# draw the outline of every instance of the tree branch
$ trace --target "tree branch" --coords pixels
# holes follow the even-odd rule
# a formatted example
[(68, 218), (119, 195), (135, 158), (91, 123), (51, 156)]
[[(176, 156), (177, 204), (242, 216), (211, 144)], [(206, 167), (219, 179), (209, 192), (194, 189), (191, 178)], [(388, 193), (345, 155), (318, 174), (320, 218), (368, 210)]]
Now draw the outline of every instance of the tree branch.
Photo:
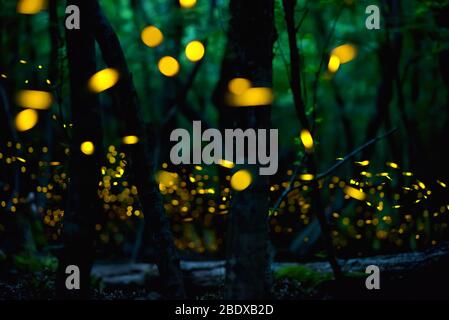
[[(323, 172), (317, 175), (312, 181), (316, 181), (324, 178), (333, 172), (345, 163), (358, 154), (367, 148), (374, 144), (380, 140), (385, 138), (397, 131), (397, 128), (393, 128), (386, 133), (370, 140), (350, 153), (345, 156), (342, 160), (340, 160), (332, 166)], [(274, 211), (278, 209), (281, 203), (289, 193), (299, 188), (300, 187), (293, 187), (294, 180), (291, 180), (289, 186), (283, 192), (276, 202), (275, 206), (271, 209)], [(306, 182), (310, 183), (311, 181)]]

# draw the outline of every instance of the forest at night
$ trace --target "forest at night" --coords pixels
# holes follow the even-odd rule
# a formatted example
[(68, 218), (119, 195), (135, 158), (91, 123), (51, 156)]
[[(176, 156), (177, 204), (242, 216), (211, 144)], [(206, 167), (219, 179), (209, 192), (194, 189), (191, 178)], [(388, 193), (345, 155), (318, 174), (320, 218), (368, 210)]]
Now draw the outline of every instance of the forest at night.
[[(383, 0), (0, 0), (0, 300), (181, 300), (185, 301), (260, 300), (272, 301), (356, 299), (448, 299), (449, 276), (449, 0)], [(195, 312), (183, 306), (179, 313)]]

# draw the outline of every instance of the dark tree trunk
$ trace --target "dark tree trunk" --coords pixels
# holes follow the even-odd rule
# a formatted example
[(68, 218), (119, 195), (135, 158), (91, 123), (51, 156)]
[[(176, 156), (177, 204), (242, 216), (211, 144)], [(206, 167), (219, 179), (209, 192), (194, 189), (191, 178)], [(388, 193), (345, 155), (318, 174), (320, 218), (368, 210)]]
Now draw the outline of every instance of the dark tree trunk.
[[(306, 106), (301, 93), (301, 74), (300, 57), (296, 37), (296, 30), (294, 17), (296, 5), (296, 0), (283, 0), (284, 9), (289, 41), (291, 66), (291, 71), (290, 84), (293, 95), (294, 104), (300, 124), (303, 130), (308, 130), (310, 133), (312, 127), (308, 121), (305, 108)], [(333, 246), (330, 227), (326, 216), (319, 189), (318, 180), (314, 179), (311, 184), (311, 189), (310, 193), (312, 210), (316, 215), (320, 225), (328, 260), (334, 272), (336, 278), (342, 277), (341, 270), (338, 264)], [(318, 173), (316, 160), (313, 152), (310, 152), (305, 159), (307, 171), (315, 177)]]
[[(382, 3), (385, 15), (384, 19), (387, 21), (385, 39), (379, 50), (379, 59), (381, 78), (376, 99), (376, 107), (374, 116), (370, 120), (367, 127), (365, 138), (374, 137), (384, 123), (386, 130), (391, 129), (390, 106), (394, 95), (395, 75), (395, 71), (398, 67), (400, 60), (402, 45), (402, 40), (400, 32), (394, 28), (399, 27), (399, 7), (400, 1), (396, 0), (388, 1), (384, 0)], [(398, 161), (400, 157), (400, 151), (397, 146), (394, 139), (389, 139), (389, 145), (392, 156), (390, 160)], [(365, 150), (362, 156), (363, 159), (370, 159), (374, 150), (372, 147)]]
[[(59, 258), (59, 265), (57, 286), (58, 298), (87, 298), (89, 294), (90, 273), (94, 257), (94, 226), (98, 215), (100, 211), (98, 195), (98, 184), (100, 180), (101, 138), (101, 120), (99, 114), (99, 100), (97, 95), (88, 92), (87, 87), (88, 80), (96, 71), (95, 39), (87, 23), (90, 7), (85, 0), (72, 0), (67, 3), (79, 6), (81, 13), (81, 30), (66, 30), (70, 85), (70, 96), (73, 125), (73, 138), (71, 142), (71, 152), (69, 166), (69, 174), (70, 180), (67, 194), (68, 200), (65, 212), (62, 238), (64, 246)], [(65, 271), (68, 265), (75, 265), (79, 267), (80, 273), (80, 290), (67, 290), (65, 283), (66, 276)], [(80, 146), (83, 141), (90, 141), (94, 143), (96, 149), (93, 155), (86, 155), (81, 152)]]
[(104, 59), (107, 65), (119, 71), (120, 79), (114, 89), (115, 95), (118, 102), (118, 116), (122, 126), (121, 130), (124, 135), (135, 135), (139, 137), (139, 143), (127, 146), (127, 152), (129, 156), (132, 173), (132, 183), (137, 186), (140, 201), (143, 209), (146, 226), (153, 237), (156, 248), (158, 269), (162, 280), (166, 287), (166, 293), (169, 298), (181, 298), (185, 297), (182, 275), (179, 266), (179, 258), (174, 244), (169, 222), (165, 214), (161, 197), (157, 184), (154, 179), (153, 158), (148, 147), (148, 138), (142, 117), (136, 90), (133, 83), (132, 76), (128, 68), (119, 40), (107, 18), (102, 11), (98, 1), (91, 1), (88, 8), (89, 24), (90, 28), (93, 32), (101, 50)]
[[(444, 110), (446, 115), (440, 134), (438, 135), (438, 139), (440, 143), (441, 148), (440, 149), (441, 152), (439, 156), (441, 160), (440, 172), (436, 173), (442, 178), (449, 179), (449, 169), (448, 165), (449, 159), (448, 152), (443, 151), (446, 149), (447, 141), (449, 141), (449, 72), (449, 49), (446, 48), (439, 53), (439, 62), (440, 70), (443, 81), (446, 88), (446, 97), (445, 106)], [(445, 5), (435, 12), (436, 22), (439, 28), (443, 29), (447, 32), (449, 29), (449, 21), (448, 17), (449, 13), (449, 5)]]
[[(260, 299), (268, 296), (270, 287), (270, 267), (268, 249), (268, 231), (267, 220), (269, 207), (268, 180), (267, 176), (259, 176), (258, 165), (248, 166), (253, 178), (253, 182), (246, 190), (234, 193), (231, 206), (229, 222), (226, 274), (226, 297), (233, 299)], [(224, 96), (216, 96), (224, 93), (225, 87), (230, 79), (234, 77), (244, 77), (252, 81), (254, 87), (272, 87), (272, 73), (273, 45), (275, 37), (274, 20), (274, 0), (262, 0), (257, 3), (240, 0), (231, 0), (230, 5), (231, 18), (229, 23), (228, 38), (228, 51), (223, 68), (231, 68), (225, 79), (221, 79), (215, 98), (221, 100)], [(230, 108), (221, 102), (221, 108), (228, 108), (226, 124), (229, 128), (235, 127), (244, 129), (249, 128), (270, 128), (270, 106)]]

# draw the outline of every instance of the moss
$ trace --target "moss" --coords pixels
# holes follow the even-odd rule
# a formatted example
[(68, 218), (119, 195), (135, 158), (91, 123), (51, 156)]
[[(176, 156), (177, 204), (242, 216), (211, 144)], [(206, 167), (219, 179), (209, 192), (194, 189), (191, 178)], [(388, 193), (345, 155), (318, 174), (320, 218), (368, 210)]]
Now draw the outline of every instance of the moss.
[(57, 267), (57, 263), (58, 263), (56, 258), (52, 256), (43, 256), (27, 253), (21, 253), (13, 256), (13, 263), (14, 267), (21, 271), (28, 272), (34, 272), (38, 271), (47, 270), (55, 271)]
[(289, 266), (278, 269), (275, 273), (275, 277), (277, 280), (284, 279), (293, 279), (298, 281), (304, 286), (310, 288), (314, 288), (321, 283), (329, 280), (333, 279), (332, 273), (324, 273), (316, 271), (310, 268), (303, 266), (300, 265), (296, 266)]

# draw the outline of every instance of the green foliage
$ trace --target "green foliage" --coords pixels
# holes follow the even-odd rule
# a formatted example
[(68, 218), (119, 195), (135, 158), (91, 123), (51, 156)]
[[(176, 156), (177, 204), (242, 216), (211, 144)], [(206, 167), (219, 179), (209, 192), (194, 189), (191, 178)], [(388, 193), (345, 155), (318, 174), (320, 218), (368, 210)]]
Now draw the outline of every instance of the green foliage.
[(333, 277), (332, 273), (319, 272), (310, 268), (303, 266), (299, 265), (297, 266), (288, 266), (281, 268), (275, 272), (275, 277), (277, 280), (287, 278), (294, 279), (300, 282), (304, 286), (308, 288), (314, 288), (324, 281), (330, 281)]
[[(442, 187), (433, 181), (425, 181), (430, 190), (413, 189), (414, 179), (403, 177), (400, 171), (391, 175), (392, 182), (376, 175), (388, 169), (383, 165), (387, 161), (396, 161), (403, 171), (415, 172), (419, 179), (439, 178), (447, 183), (447, 162), (443, 157), (446, 139), (442, 134), (447, 126), (445, 83), (441, 70), (444, 52), (449, 48), (449, 29), (438, 26), (436, 18), (449, 4), (449, 0), (431, 1), (404, 1), (399, 25), (389, 30), (384, 23), (380, 31), (369, 31), (364, 27), (365, 7), (370, 4), (380, 5), (381, 1), (298, 0), (295, 15), (299, 52), (301, 56), (301, 85), (307, 114), (316, 127), (313, 133), (318, 168), (320, 172), (372, 137), (367, 135), (368, 123), (375, 117), (380, 85), (385, 82), (383, 73), (393, 70), (391, 55), (381, 56), (379, 52), (390, 37), (393, 42), (395, 32), (400, 32), (403, 42), (398, 66), (401, 83), (394, 86), (392, 100), (388, 106), (390, 121), (377, 124), (376, 135), (391, 126), (399, 129), (392, 140), (380, 141), (370, 159), (370, 166), (362, 169), (373, 175), (372, 180), (359, 175), (357, 166), (348, 162), (323, 183), (322, 199), (335, 210), (330, 220), (335, 227), (334, 243), (339, 255), (369, 254), (382, 251), (420, 249), (447, 238), (447, 195)], [(162, 136), (161, 129), (176, 93), (185, 85), (195, 65), (186, 59), (183, 48), (190, 41), (196, 39), (206, 42), (206, 54), (202, 65), (191, 84), (186, 102), (173, 109), (176, 116), (165, 130), (181, 127), (190, 128), (192, 117), (182, 111), (190, 107), (216, 128), (220, 123), (219, 112), (210, 98), (220, 76), (221, 64), (226, 52), (229, 1), (216, 1), (216, 7), (211, 11), (211, 1), (199, 1), (195, 9), (179, 10), (176, 1), (156, 0), (152, 1), (102, 0), (102, 5), (120, 40), (140, 99), (144, 120), (154, 131), (155, 140), (161, 145), (158, 167), (167, 160), (168, 137)], [(60, 101), (50, 109), (51, 121), (40, 111), (41, 124), (33, 130), (20, 135), (23, 155), (10, 146), (6, 147), (6, 131), (0, 131), (0, 147), (3, 158), (0, 162), (0, 188), (13, 185), (5, 159), (26, 158), (26, 172), (21, 177), (23, 184), (33, 190), (43, 186), (38, 179), (51, 173), (55, 181), (41, 181), (54, 187), (48, 194), (41, 192), (40, 197), (51, 196), (35, 221), (30, 224), (37, 250), (49, 245), (57, 244), (65, 202), (71, 130), (68, 72), (63, 29), (64, 3), (59, 4), (61, 35), (58, 61), (49, 61), (51, 44), (47, 11), (32, 16), (16, 14), (16, 2), (3, 0), (1, 4), (1, 44), (0, 71), (10, 97), (23, 88), (57, 91)], [(172, 218), (174, 234), (182, 250), (190, 250), (193, 243), (198, 249), (211, 248), (221, 253), (225, 242), (224, 224), (229, 207), (229, 198), (222, 200), (217, 168), (205, 166), (201, 171), (191, 168), (179, 173), (181, 181), (186, 183), (182, 191), (164, 194), (164, 202), (168, 215)], [(286, 174), (297, 165), (304, 165), (298, 173), (306, 173), (303, 159), (305, 152), (299, 137), (300, 125), (295, 112), (289, 80), (290, 54), (282, 0), (275, 0), (276, 41), (274, 45), (273, 76), (275, 99), (271, 114), (273, 128), (279, 129), (280, 165), (278, 175), (272, 178), (271, 202), (275, 202), (291, 177)], [(120, 256), (124, 253), (123, 247), (134, 241), (140, 217), (122, 217), (128, 206), (141, 210), (134, 196), (122, 197), (120, 202), (110, 200), (125, 192), (128, 172), (121, 178), (108, 174), (114, 179), (104, 214), (105, 219), (96, 226), (100, 251)], [(274, 243), (287, 249), (290, 241), (310, 225), (315, 213), (306, 208), (309, 204), (308, 191), (304, 190), (291, 195), (270, 219), (273, 229), (277, 228), (280, 233), (273, 233)], [(114, 117), (114, 99), (111, 91), (101, 95), (104, 140), (104, 146), (119, 145), (121, 120)], [(341, 66), (335, 74), (327, 73), (327, 63), (332, 49), (343, 44), (351, 44), (357, 48), (358, 55), (354, 60)], [(369, 200), (372, 205), (343, 198), (342, 188), (345, 184), (364, 183), (365, 191), (374, 191)], [(177, 77), (168, 79), (161, 75), (157, 67), (158, 59), (168, 54), (179, 60), (182, 69)], [(13, 261), (20, 269), (37, 270), (53, 265), (51, 259), (18, 254)], [(164, 42), (157, 48), (145, 47), (139, 35), (146, 25), (156, 25), (164, 34)], [(47, 86), (51, 66), (61, 66), (61, 75)], [(50, 154), (41, 153), (48, 129), (52, 132)], [(188, 194), (195, 189), (214, 189), (214, 194)], [(409, 134), (403, 119), (409, 119), (417, 139)], [(0, 196), (0, 201), (9, 202), (8, 190)], [(11, 102), (11, 117), (20, 110)], [(326, 255), (309, 253), (309, 257), (324, 259)], [(29, 195), (23, 192), (18, 200), (21, 204)], [(98, 69), (106, 67), (99, 54)], [(116, 170), (117, 164), (110, 162), (106, 169)], [(402, 93), (404, 111), (400, 111), (399, 102)], [(192, 183), (189, 179), (197, 176), (203, 180)], [(414, 162), (428, 166), (423, 169), (414, 166)], [(166, 170), (175, 172), (178, 168), (169, 166)], [(31, 154), (26, 151), (28, 146), (35, 148)], [(0, 262), (7, 257), (0, 251)], [(46, 166), (47, 160), (58, 164)], [(354, 141), (350, 147), (348, 136)]]
[[(295, 266), (287, 266), (280, 269), (275, 272), (275, 278), (277, 281), (288, 280), (294, 280), (298, 281), (302, 291), (308, 295), (313, 294), (314, 291), (319, 290), (318, 287), (325, 282), (332, 281), (334, 280), (333, 274), (330, 272), (321, 272), (307, 267), (302, 265), (297, 265)], [(344, 277), (350, 279), (364, 279), (367, 275), (363, 272), (349, 272), (344, 274)]]
[(21, 253), (13, 256), (13, 263), (14, 267), (21, 271), (26, 272), (34, 272), (46, 270), (55, 271), (57, 267), (58, 262), (56, 258), (50, 255), (42, 256), (30, 253)]

